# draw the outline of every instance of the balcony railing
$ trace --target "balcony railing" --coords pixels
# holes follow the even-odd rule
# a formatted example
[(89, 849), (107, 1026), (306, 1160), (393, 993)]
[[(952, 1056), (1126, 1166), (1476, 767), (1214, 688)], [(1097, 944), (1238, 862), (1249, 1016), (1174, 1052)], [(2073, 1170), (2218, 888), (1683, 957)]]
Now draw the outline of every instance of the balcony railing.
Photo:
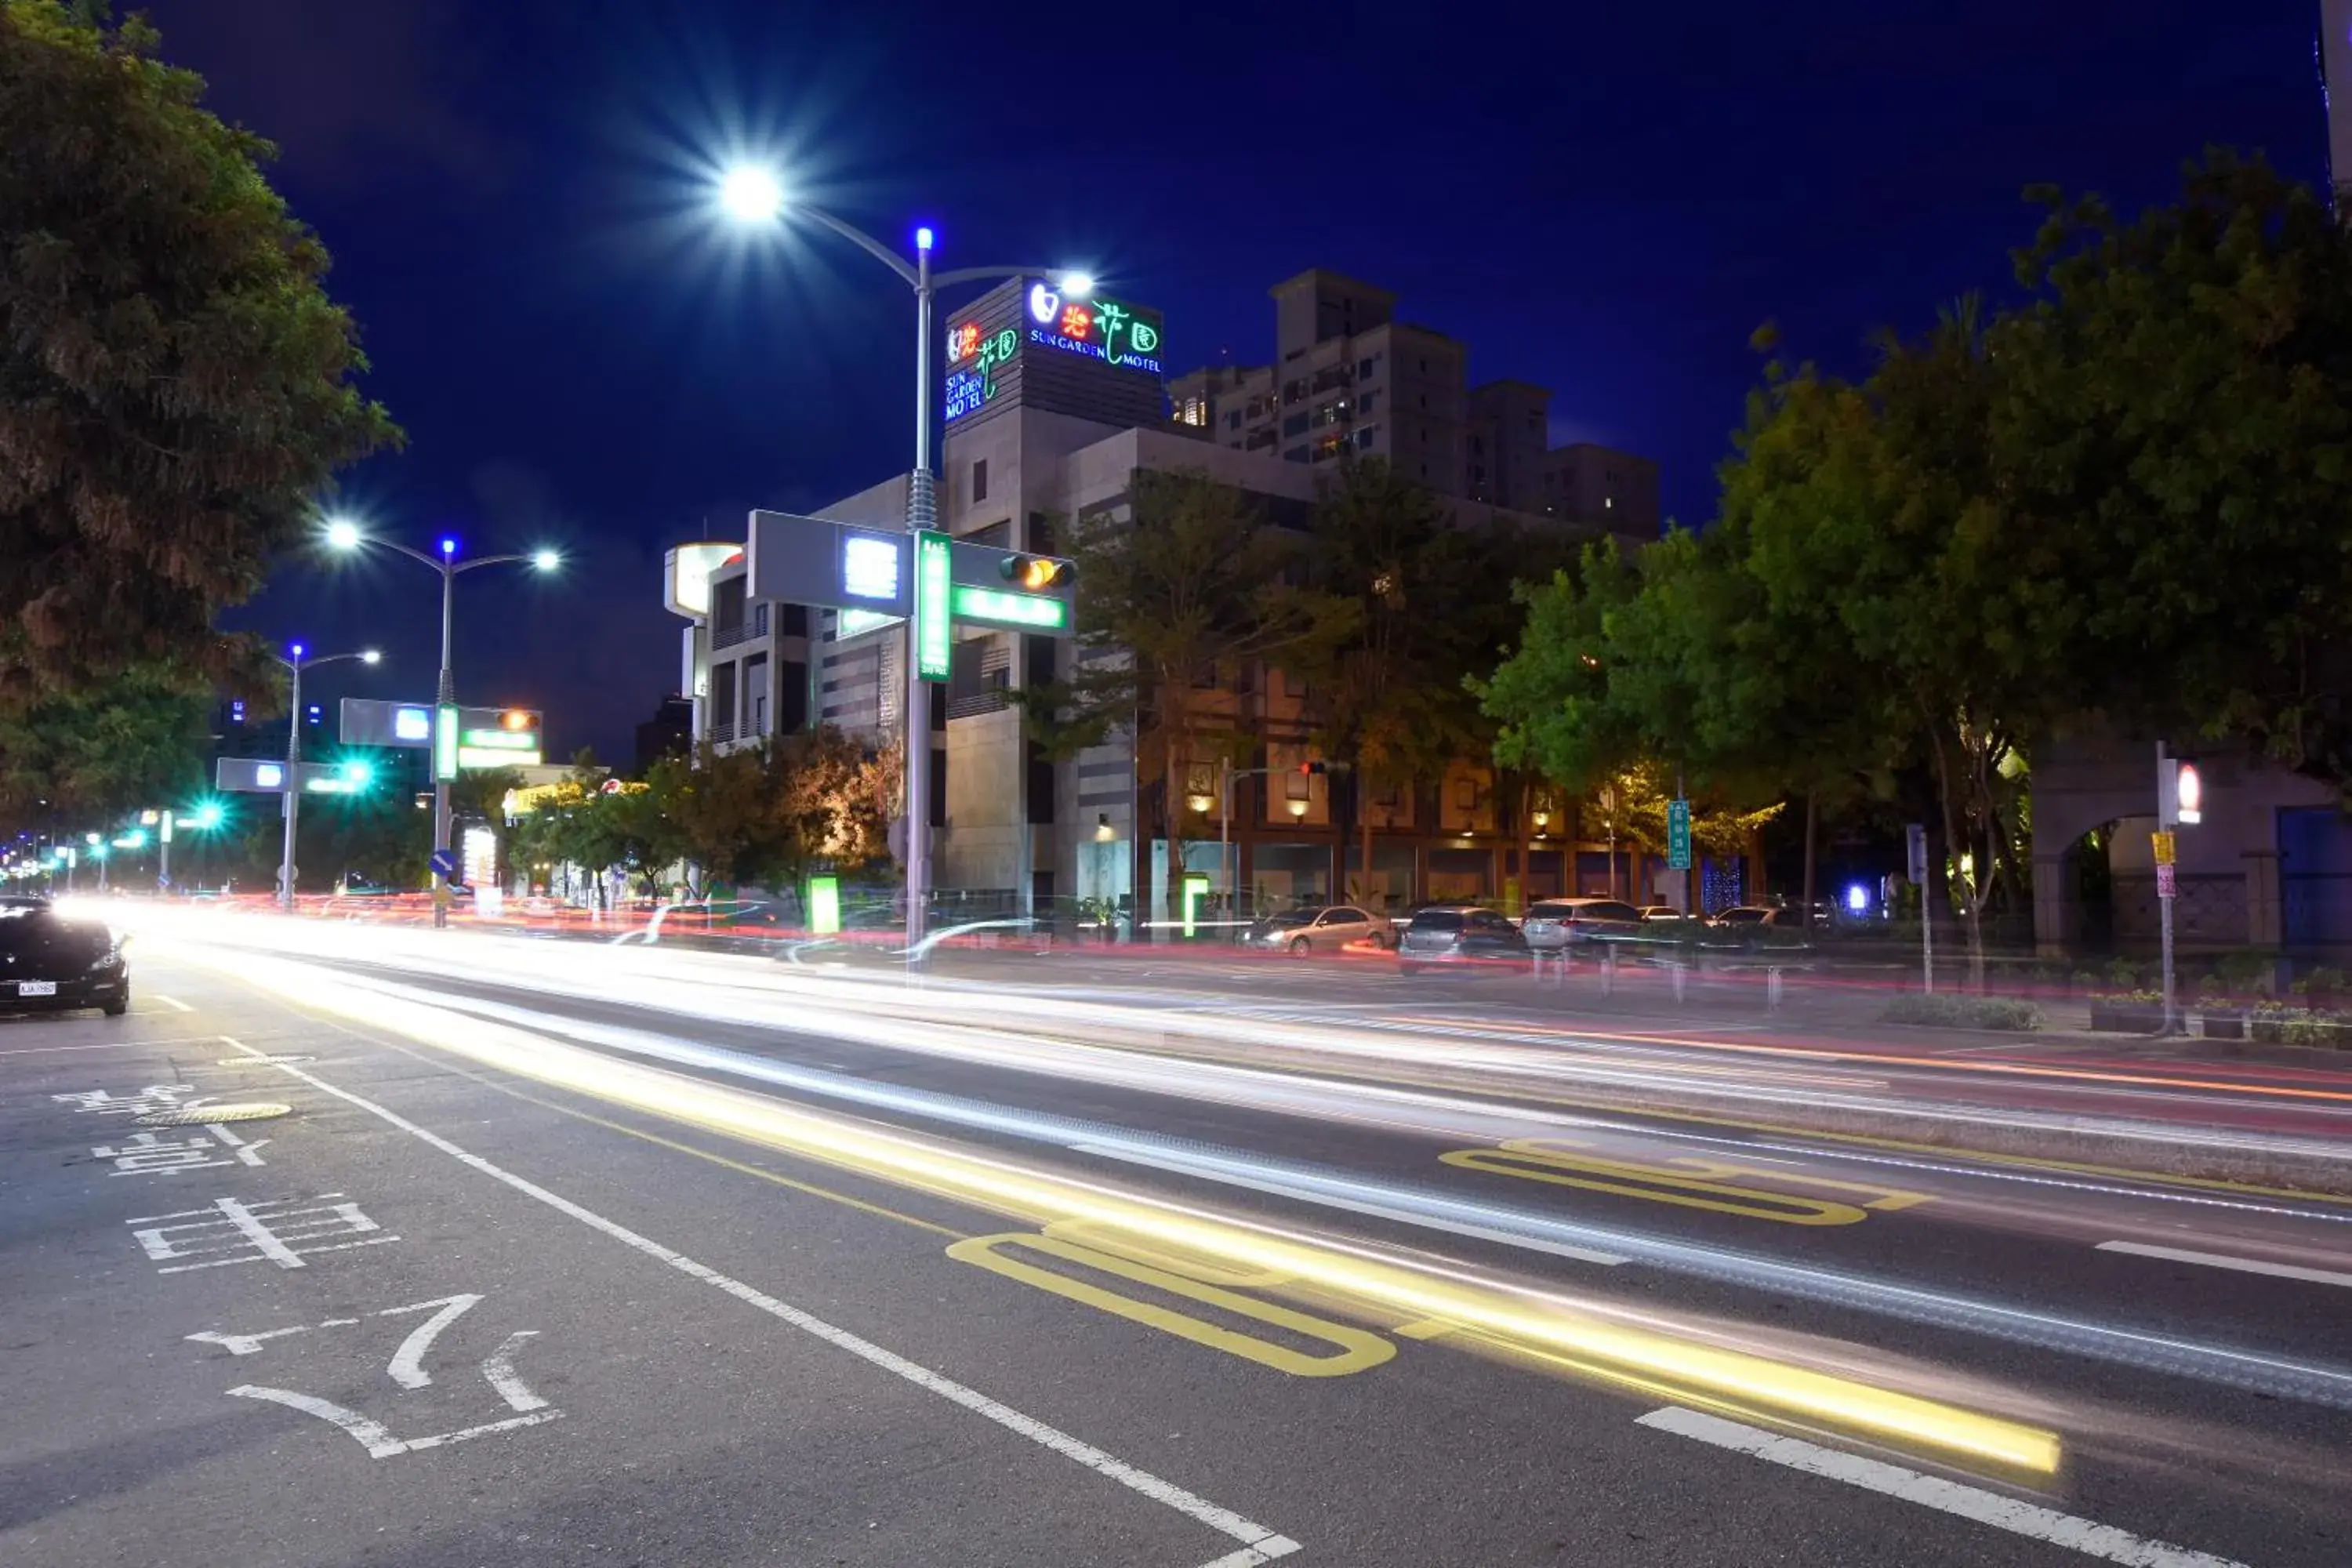
[(710, 635), (710, 646), (714, 650), (732, 647), (746, 641), (766, 637), (770, 625), (770, 606), (764, 603), (751, 607), (744, 620), (735, 625), (724, 626), (714, 626)]

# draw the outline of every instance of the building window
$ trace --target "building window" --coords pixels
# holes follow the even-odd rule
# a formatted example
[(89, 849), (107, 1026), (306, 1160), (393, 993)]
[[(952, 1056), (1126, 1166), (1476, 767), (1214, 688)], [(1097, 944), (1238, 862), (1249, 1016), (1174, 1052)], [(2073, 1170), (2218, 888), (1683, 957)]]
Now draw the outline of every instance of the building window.
[(1237, 430), (1241, 427), (1243, 420), (1243, 415), (1241, 410), (1236, 409), (1228, 413), (1225, 419), (1226, 427), (1229, 431)]
[(1300, 463), (1307, 463), (1309, 459), (1309, 449), (1304, 446), (1286, 449), (1283, 455), (1285, 460)]
[(1355, 433), (1356, 447), (1362, 450), (1369, 450), (1374, 446), (1378, 427), (1374, 426), (1368, 426), (1359, 428)]
[(1282, 388), (1281, 398), (1286, 403), (1303, 399), (1307, 394), (1307, 382), (1303, 379), (1295, 379), (1286, 383)]
[(1276, 431), (1271, 426), (1251, 431), (1244, 443), (1244, 450), (1254, 451), (1273, 447), (1279, 438)]
[(1305, 433), (1310, 424), (1310, 416), (1305, 412), (1286, 417), (1282, 425), (1282, 434), (1286, 437), (1294, 437)]
[(988, 465), (986, 459), (974, 460), (971, 466), (971, 500), (974, 504), (986, 500), (988, 494)]
[(1387, 812), (1394, 812), (1402, 806), (1402, 787), (1392, 782), (1375, 785), (1371, 798), (1372, 805)]
[(1358, 403), (1357, 412), (1360, 417), (1368, 417), (1375, 412), (1377, 405), (1377, 393), (1364, 393), (1360, 395)]
[(1476, 780), (1465, 778), (1457, 782), (1454, 793), (1456, 805), (1465, 810), (1475, 810), (1479, 804), (1480, 787)]
[(1379, 353), (1358, 361), (1357, 371), (1359, 381), (1371, 376), (1379, 365), (1382, 357)]

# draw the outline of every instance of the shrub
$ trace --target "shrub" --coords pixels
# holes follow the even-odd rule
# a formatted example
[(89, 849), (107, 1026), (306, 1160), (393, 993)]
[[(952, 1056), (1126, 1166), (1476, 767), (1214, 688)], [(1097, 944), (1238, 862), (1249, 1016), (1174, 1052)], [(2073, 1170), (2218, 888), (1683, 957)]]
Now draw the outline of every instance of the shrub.
[(1884, 1022), (2019, 1032), (2027, 1032), (2041, 1028), (2043, 1019), (2039, 1008), (2030, 1002), (2013, 998), (1934, 994), (1908, 993), (1895, 998), (1881, 1017)]

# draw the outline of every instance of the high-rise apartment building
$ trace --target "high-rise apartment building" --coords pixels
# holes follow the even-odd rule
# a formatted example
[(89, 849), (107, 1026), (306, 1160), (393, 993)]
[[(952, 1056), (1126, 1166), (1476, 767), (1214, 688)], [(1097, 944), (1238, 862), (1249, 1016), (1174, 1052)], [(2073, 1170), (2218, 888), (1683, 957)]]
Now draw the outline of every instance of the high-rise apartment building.
[(1435, 331), (1394, 320), (1395, 295), (1368, 283), (1318, 268), (1275, 285), (1276, 363), (1256, 367), (1213, 366), (1178, 377), (1170, 386), (1174, 419), (1189, 432), (1224, 447), (1313, 467), (1349, 452), (1383, 458), (1396, 472), (1443, 495), (1606, 529), (1633, 538), (1654, 537), (1659, 530), (1656, 466), (1646, 458), (1588, 445), (1549, 447), (1549, 390), (1509, 379), (1471, 387), (1465, 345)]

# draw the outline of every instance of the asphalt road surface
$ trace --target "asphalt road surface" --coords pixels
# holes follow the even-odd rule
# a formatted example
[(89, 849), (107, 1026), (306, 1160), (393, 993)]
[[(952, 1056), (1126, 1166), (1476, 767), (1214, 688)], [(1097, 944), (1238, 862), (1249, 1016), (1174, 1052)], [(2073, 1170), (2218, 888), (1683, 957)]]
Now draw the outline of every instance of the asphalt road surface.
[[(324, 1564), (1428, 1565), (2083, 1564), (2345, 1568), (2352, 1542), (2352, 1204), (2288, 1185), (2182, 1175), (2166, 1151), (2273, 1142), (2308, 1169), (2351, 1152), (2352, 1074), (1958, 1057), (1598, 1027), (1468, 988), (1265, 984), (1244, 973), (899, 981), (731, 956), (251, 919), (160, 921), (137, 942), (132, 1014), (0, 1021), (0, 1564)], [(2122, 1128), (2151, 1150), (2145, 1170), (1972, 1151), (1968, 1122)], [(1947, 1145), (1791, 1131), (1794, 1101), (1953, 1116)], [(1675, 1083), (1714, 1109), (1660, 1114), (1615, 1106), (1625, 1084)]]

